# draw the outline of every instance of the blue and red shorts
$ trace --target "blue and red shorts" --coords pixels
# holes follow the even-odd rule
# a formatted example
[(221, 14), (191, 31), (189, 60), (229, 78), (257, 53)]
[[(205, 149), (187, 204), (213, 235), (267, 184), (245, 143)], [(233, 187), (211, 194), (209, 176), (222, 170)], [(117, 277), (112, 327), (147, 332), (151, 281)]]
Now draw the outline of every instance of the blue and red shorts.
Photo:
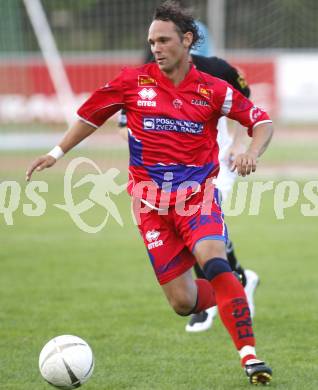
[(227, 231), (219, 201), (219, 194), (217, 189), (214, 189), (214, 197), (208, 209), (204, 207), (204, 214), (202, 211), (203, 193), (199, 192), (186, 201), (185, 206), (187, 208), (194, 206), (198, 210), (191, 215), (180, 215), (176, 207), (172, 206), (163, 212), (149, 208), (145, 208), (144, 211), (137, 215), (136, 207), (133, 207), (139, 230), (146, 247), (154, 270), (159, 283), (163, 285), (179, 276), (188, 270), (195, 264), (196, 260), (193, 254), (196, 244), (200, 241), (209, 239), (227, 241)]

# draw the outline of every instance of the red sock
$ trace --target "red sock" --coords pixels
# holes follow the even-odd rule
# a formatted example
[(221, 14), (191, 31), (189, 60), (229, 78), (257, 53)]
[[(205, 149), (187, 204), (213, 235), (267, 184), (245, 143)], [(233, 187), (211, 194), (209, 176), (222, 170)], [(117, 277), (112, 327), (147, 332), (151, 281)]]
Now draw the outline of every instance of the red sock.
[(251, 317), (244, 289), (240, 282), (237, 279), (231, 272), (224, 272), (213, 278), (211, 282), (210, 282), (214, 290), (220, 316), (225, 326), (230, 334), (237, 349), (239, 350), (245, 346), (255, 346), (255, 339), (253, 333)]
[(202, 311), (212, 307), (212, 306), (216, 306), (216, 302), (214, 290), (210, 282), (205, 279), (196, 279), (195, 282), (197, 286), (197, 302), (195, 308), (194, 307), (193, 313), (198, 313)]

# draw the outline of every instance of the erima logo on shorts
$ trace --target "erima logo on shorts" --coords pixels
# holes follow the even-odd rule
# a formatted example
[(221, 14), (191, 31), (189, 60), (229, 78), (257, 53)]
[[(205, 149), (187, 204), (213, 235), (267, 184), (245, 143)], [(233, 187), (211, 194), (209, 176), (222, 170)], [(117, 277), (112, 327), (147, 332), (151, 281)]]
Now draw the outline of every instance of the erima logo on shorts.
[(149, 250), (163, 245), (163, 241), (158, 239), (160, 235), (160, 232), (153, 230), (149, 231), (148, 231), (145, 236), (147, 240), (149, 243), (147, 246)]
[(194, 122), (186, 120), (180, 120), (171, 118), (157, 117), (143, 117), (143, 129), (145, 130), (168, 131), (172, 131), (182, 133), (197, 134), (201, 134), (203, 131), (203, 124), (199, 122)]

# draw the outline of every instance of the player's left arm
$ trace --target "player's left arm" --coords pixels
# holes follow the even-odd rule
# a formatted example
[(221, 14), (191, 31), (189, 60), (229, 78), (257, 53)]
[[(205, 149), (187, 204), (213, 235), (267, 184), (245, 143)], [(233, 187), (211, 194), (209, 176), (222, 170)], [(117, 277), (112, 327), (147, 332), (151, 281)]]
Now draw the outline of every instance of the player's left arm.
[(245, 176), (255, 171), (259, 157), (264, 153), (271, 139), (273, 132), (272, 122), (267, 113), (259, 107), (254, 106), (252, 102), (244, 96), (238, 91), (234, 89), (228, 84), (219, 87), (221, 93), (216, 95), (218, 102), (221, 106), (220, 110), (221, 114), (228, 116), (229, 118), (237, 121), (243, 126), (248, 128), (248, 135), (253, 138), (251, 143), (246, 151), (237, 155), (234, 160), (231, 169), (233, 170), (237, 169), (238, 175)]
[(262, 123), (256, 123), (253, 130), (252, 140), (246, 152), (237, 155), (235, 158), (231, 167), (231, 171), (237, 169), (238, 175), (245, 176), (251, 173), (256, 171), (256, 169), (259, 157), (262, 155), (267, 148), (269, 144), (273, 134), (273, 126), (271, 122), (266, 122)]
[(238, 155), (245, 152), (247, 148), (246, 147), (245, 141), (246, 135), (246, 129), (245, 129), (237, 122), (233, 121), (233, 128), (231, 143), (227, 149), (224, 159), (225, 163), (230, 167), (235, 159)]

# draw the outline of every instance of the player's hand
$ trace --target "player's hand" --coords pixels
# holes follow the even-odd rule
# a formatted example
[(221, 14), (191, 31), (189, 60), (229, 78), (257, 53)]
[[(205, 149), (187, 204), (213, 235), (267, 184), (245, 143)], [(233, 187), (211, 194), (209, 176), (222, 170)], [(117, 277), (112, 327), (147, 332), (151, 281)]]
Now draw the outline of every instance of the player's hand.
[(231, 167), (231, 169), (232, 173), (236, 168), (239, 176), (243, 176), (244, 177), (249, 174), (256, 171), (256, 168), (258, 160), (258, 155), (255, 153), (247, 151), (247, 152), (239, 154), (235, 159)]
[(41, 171), (46, 168), (48, 168), (52, 166), (56, 163), (56, 159), (53, 157), (49, 155), (43, 155), (32, 162), (32, 163), (28, 168), (26, 172), (26, 180), (29, 182), (34, 171)]
[(238, 155), (244, 153), (246, 150), (246, 146), (242, 143), (232, 143), (232, 144), (228, 149), (224, 157), (224, 160), (228, 167), (231, 167), (233, 163)]

